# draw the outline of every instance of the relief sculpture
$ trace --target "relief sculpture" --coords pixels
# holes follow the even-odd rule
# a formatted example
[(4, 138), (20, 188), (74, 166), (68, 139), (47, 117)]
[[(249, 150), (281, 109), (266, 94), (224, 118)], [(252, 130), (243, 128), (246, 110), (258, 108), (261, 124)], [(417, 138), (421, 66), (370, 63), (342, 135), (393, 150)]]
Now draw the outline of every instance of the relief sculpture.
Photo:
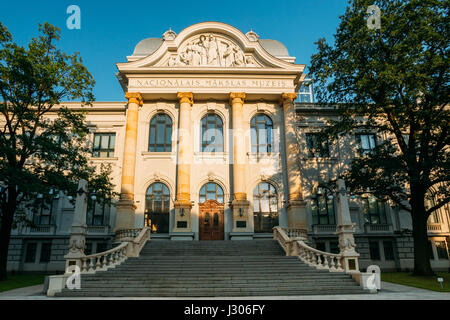
[(253, 57), (249, 56), (246, 57), (240, 47), (228, 40), (222, 39), (211, 34), (207, 35), (203, 34), (200, 37), (194, 40), (190, 40), (178, 54), (179, 55), (169, 57), (168, 64), (169, 67), (184, 66), (206, 66), (229, 67), (258, 67)]

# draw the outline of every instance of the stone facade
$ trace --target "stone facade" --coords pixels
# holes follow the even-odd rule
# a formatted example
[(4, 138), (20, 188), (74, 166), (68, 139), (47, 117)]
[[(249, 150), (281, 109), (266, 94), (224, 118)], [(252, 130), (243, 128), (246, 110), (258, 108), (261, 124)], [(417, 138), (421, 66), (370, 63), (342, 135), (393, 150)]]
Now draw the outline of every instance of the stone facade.
[[(331, 252), (337, 249), (336, 220), (337, 201), (320, 193), (320, 184), (337, 177), (357, 154), (358, 144), (370, 142), (370, 137), (345, 136), (325, 149), (314, 145), (314, 134), (334, 116), (333, 112), (311, 103), (298, 102), (298, 92), (305, 78), (303, 65), (298, 65), (281, 43), (262, 39), (253, 32), (245, 34), (227, 24), (208, 22), (194, 25), (177, 34), (170, 30), (160, 39), (148, 39), (141, 41), (126, 62), (117, 64), (119, 80), (127, 102), (96, 102), (89, 110), (86, 120), (90, 128), (93, 153), (90, 160), (95, 164), (110, 163), (113, 169), (113, 182), (120, 197), (111, 209), (99, 208), (88, 220), (87, 241), (88, 253), (103, 251), (114, 245), (114, 231), (151, 226), (153, 230), (152, 239), (167, 240), (202, 240), (200, 224), (209, 223), (201, 212), (201, 203), (213, 199), (221, 204), (223, 219), (219, 219), (225, 240), (242, 240), (272, 238), (271, 227), (275, 225), (307, 229), (310, 242), (320, 250)], [(377, 204), (375, 212), (367, 199), (351, 198), (349, 203), (352, 222), (356, 224), (355, 240), (361, 269), (375, 263), (385, 270), (412, 269), (412, 252), (411, 223), (408, 213), (393, 208), (387, 204)], [(62, 193), (55, 199), (49, 224), (13, 230), (8, 268), (17, 271), (60, 271), (64, 269), (74, 209), (66, 197)], [(436, 221), (430, 222), (429, 234), (432, 241), (433, 268), (448, 270), (449, 218), (450, 207), (439, 209)], [(70, 108), (81, 107), (76, 103), (63, 103)], [(207, 130), (214, 130), (213, 139)]]

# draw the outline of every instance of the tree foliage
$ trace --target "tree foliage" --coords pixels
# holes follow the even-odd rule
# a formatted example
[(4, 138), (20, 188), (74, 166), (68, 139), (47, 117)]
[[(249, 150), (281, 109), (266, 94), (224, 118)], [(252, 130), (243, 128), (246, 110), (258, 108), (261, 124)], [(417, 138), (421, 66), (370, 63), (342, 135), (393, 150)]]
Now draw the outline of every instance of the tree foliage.
[[(100, 199), (110, 199), (114, 196), (113, 187), (108, 179), (111, 169), (105, 166), (97, 169), (89, 163), (88, 159), (91, 149), (87, 139), (89, 130), (85, 122), (86, 107), (94, 100), (92, 92), (95, 82), (83, 63), (79, 53), (69, 55), (56, 48), (56, 43), (60, 37), (58, 28), (46, 23), (39, 27), (39, 36), (32, 39), (26, 48), (14, 43), (11, 35), (5, 26), (0, 23), (0, 185), (1, 237), (0, 276), (4, 278), (6, 259), (4, 245), (9, 242), (10, 231), (17, 208), (37, 206), (37, 197), (49, 200), (51, 194), (62, 191), (75, 197), (79, 179), (87, 179), (90, 189), (96, 191)], [(83, 106), (77, 109), (65, 107), (63, 100), (80, 100)]]
[[(450, 24), (449, 16), (450, 2), (445, 0), (353, 0), (342, 17), (332, 45), (323, 38), (317, 42), (318, 53), (312, 55), (311, 74), (316, 83), (318, 102), (334, 106), (339, 114), (339, 120), (331, 121), (324, 134), (335, 138), (341, 133), (351, 133), (359, 131), (376, 133), (382, 142), (371, 152), (353, 161), (350, 170), (343, 176), (353, 191), (360, 194), (371, 192), (381, 199), (392, 201), (398, 206), (412, 213), (415, 242), (425, 241), (426, 231), (426, 221), (430, 213), (450, 202), (449, 128), (450, 122), (449, 58)], [(374, 4), (381, 8), (381, 30), (367, 28), (368, 7)], [(416, 252), (415, 269), (416, 274), (430, 273), (429, 265), (419, 267), (418, 259), (427, 259)], [(432, 195), (436, 202), (433, 208), (424, 209), (424, 198)]]

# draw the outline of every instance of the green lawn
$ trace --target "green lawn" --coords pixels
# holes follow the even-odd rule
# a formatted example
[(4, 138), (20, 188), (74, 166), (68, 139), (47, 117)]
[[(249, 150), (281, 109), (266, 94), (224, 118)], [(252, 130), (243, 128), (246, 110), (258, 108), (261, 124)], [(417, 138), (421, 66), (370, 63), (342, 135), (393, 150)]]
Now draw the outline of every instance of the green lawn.
[[(422, 277), (412, 276), (412, 273), (405, 273), (397, 272), (395, 273), (381, 273), (381, 280), (384, 281), (404, 285), (420, 288), (441, 292), (450, 292), (450, 273), (446, 272), (436, 272), (436, 276), (428, 277)], [(443, 285), (443, 289), (440, 289), (439, 283), (437, 281), (438, 276), (444, 279)]]
[(22, 275), (8, 275), (8, 277), (6, 281), (0, 281), (0, 292), (6, 291), (14, 289), (19, 288), (43, 284), (45, 279), (45, 275), (37, 274), (24, 274)]

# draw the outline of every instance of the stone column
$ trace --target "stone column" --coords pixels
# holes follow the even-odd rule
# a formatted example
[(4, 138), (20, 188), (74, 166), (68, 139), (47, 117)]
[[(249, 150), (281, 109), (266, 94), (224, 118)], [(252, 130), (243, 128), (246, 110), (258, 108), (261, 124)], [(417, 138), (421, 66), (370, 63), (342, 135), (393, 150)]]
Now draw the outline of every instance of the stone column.
[(338, 179), (337, 184), (337, 200), (338, 204), (337, 217), (337, 232), (339, 239), (340, 254), (342, 255), (342, 266), (347, 273), (359, 273), (359, 267), (358, 260), (359, 254), (355, 251), (356, 245), (354, 239), (354, 233), (355, 223), (352, 223), (350, 214), (346, 189), (344, 179)]
[(85, 245), (85, 237), (87, 233), (86, 217), (87, 207), (87, 198), (88, 188), (87, 181), (83, 179), (79, 181), (74, 214), (70, 233), (69, 248), (69, 253), (63, 257), (66, 259), (66, 273), (69, 266), (76, 265), (81, 269), (82, 258), (86, 257), (84, 253)]
[(133, 229), (135, 226), (135, 216), (134, 216), (136, 207), (134, 204), (134, 189), (135, 171), (138, 125), (138, 115), (139, 107), (143, 105), (143, 100), (140, 93), (131, 93), (127, 92), (125, 96), (128, 100), (127, 120), (126, 127), (122, 172), (121, 189), (120, 200), (116, 206), (116, 218), (115, 231), (123, 229)]
[[(233, 211), (233, 224), (232, 233), (241, 232), (250, 232), (249, 225), (249, 212), (248, 214), (249, 203), (247, 199), (246, 186), (246, 175), (245, 171), (246, 165), (245, 132), (243, 121), (243, 107), (246, 94), (242, 92), (232, 92), (230, 95), (230, 104), (232, 108), (233, 141), (233, 199), (232, 203)], [(242, 237), (235, 237), (232, 235), (232, 239)]]
[(283, 93), (281, 99), (281, 103), (283, 107), (284, 115), (285, 147), (287, 176), (289, 189), (289, 201), (287, 206), (288, 222), (288, 226), (291, 228), (307, 229), (306, 210), (306, 204), (303, 200), (300, 169), (298, 162), (298, 142), (296, 137), (295, 126), (296, 125), (294, 99), (298, 96), (294, 93)]
[(175, 208), (175, 223), (173, 232), (191, 232), (190, 219), (190, 213), (192, 206), (190, 195), (190, 175), (191, 165), (193, 158), (193, 153), (191, 129), (191, 110), (193, 103), (193, 92), (179, 92), (177, 96), (179, 100), (180, 107), (179, 116), (178, 155), (177, 172), (177, 187), (176, 200), (174, 204)]

